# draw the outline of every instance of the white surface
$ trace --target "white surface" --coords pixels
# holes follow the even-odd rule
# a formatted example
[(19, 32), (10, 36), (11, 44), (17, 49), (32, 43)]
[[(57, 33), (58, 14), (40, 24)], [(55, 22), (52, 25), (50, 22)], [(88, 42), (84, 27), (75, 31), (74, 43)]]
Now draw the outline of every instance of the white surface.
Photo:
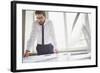
[[(87, 59), (88, 60), (90, 60), (91, 54), (90, 53), (84, 54), (80, 54), (72, 55), (72, 53), (67, 52), (69, 53), (64, 52), (66, 53), (52, 54), (45, 55), (41, 55), (37, 56), (39, 55), (26, 57), (23, 59), (23, 63), (30, 63), (43, 62), (60, 62), (58, 61), (63, 62), (65, 62), (79, 60), (83, 60), (83, 61)], [(73, 52), (73, 54), (74, 54), (74, 53)]]
[[(12, 73), (8, 70), (10, 70), (10, 52), (11, 54), (10, 49), (10, 1), (12, 0), (1, 0), (0, 3), (0, 35), (1, 33), (0, 38), (0, 51), (1, 49), (0, 54), (0, 73)], [(35, 73), (98, 73), (100, 72), (100, 68), (99, 70), (100, 67), (99, 67), (97, 68), (86, 68), (82, 69), (84, 68), (78, 69), (71, 69), (57, 70), (46, 71), (42, 71), (34, 72)], [(49, 2), (56, 2), (61, 3), (59, 2), (63, 3), (78, 4), (84, 4), (88, 5), (86, 4), (93, 5), (98, 5), (100, 8), (100, 0), (62, 0), (64, 1), (60, 0), (32, 0), (35, 1), (40, 1), (44, 2), (42, 1), (46, 2), (44, 1)], [(100, 66), (100, 57), (98, 57), (99, 61), (99, 66)], [(21, 72), (24, 73), (34, 73), (32, 72)], [(98, 28), (100, 28), (100, 25), (99, 25), (98, 24)], [(100, 49), (99, 49), (98, 48), (98, 52), (100, 52)], [(97, 35), (100, 37), (100, 33)], [(98, 39), (99, 40), (98, 44), (99, 42), (100, 44), (100, 39)], [(97, 54), (100, 56), (100, 53)], [(99, 12), (100, 13), (100, 10), (99, 8)], [(100, 17), (99, 18), (98, 20), (100, 20)], [(100, 29), (98, 29), (99, 30), (100, 32)], [(100, 15), (100, 14), (99, 14), (99, 17)], [(100, 24), (100, 21), (99, 23)], [(99, 47), (100, 48), (100, 45)]]

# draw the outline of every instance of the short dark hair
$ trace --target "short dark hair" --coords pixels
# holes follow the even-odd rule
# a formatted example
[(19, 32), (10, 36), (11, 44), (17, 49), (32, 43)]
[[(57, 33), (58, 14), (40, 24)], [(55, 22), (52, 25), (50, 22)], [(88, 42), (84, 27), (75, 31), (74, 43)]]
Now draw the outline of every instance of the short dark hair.
[(35, 14), (44, 14), (42, 15), (46, 17), (46, 15), (45, 11), (35, 11)]

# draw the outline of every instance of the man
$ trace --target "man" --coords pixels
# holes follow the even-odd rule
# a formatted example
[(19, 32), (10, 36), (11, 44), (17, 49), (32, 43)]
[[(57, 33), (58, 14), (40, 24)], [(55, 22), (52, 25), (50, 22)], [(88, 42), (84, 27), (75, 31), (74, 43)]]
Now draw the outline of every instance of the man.
[(46, 16), (45, 11), (35, 11), (36, 19), (37, 20), (33, 22), (32, 29), (31, 33), (30, 38), (27, 43), (27, 50), (25, 52), (24, 57), (28, 57), (30, 54), (30, 48), (33, 44), (34, 46), (34, 41), (38, 40), (37, 41), (37, 48), (36, 46), (37, 54), (40, 55), (47, 54), (51, 54), (55, 52), (57, 52), (56, 48), (57, 50), (56, 44), (54, 30), (52, 22), (46, 18)]

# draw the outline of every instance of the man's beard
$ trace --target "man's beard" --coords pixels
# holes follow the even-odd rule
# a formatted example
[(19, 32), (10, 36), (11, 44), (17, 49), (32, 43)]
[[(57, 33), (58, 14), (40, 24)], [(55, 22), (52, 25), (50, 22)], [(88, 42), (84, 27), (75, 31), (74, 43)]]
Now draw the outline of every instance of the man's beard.
[(40, 25), (43, 25), (45, 23), (43, 22), (39, 22)]

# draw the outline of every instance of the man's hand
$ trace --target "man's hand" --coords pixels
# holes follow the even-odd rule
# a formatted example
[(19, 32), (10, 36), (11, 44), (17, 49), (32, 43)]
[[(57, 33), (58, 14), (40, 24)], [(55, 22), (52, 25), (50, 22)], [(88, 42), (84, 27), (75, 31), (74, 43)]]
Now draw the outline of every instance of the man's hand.
[(26, 50), (24, 56), (25, 57), (31, 56), (29, 55), (31, 54), (29, 50)]
[(58, 51), (57, 49), (56, 49), (54, 49), (54, 53), (56, 53), (57, 55)]

